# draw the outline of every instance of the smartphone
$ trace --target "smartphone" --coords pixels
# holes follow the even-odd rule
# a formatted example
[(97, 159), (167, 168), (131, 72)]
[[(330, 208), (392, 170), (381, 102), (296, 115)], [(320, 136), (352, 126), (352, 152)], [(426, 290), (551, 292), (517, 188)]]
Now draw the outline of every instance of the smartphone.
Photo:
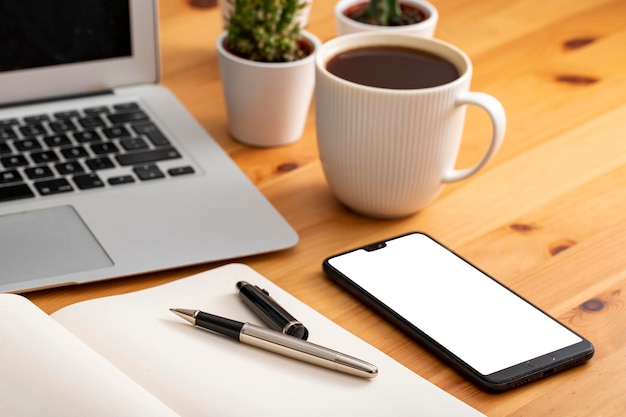
[(363, 302), (400, 328), (483, 389), (498, 392), (508, 390), (586, 362), (593, 356), (594, 348), (590, 342), (427, 235), (419, 232), (413, 232), (332, 256), (324, 260), (323, 269), (326, 275)]

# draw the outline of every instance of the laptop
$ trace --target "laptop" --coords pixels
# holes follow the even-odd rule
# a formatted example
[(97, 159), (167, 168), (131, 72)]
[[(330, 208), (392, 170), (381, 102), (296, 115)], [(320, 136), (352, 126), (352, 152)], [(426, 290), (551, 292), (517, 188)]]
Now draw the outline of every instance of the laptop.
[(201, 263), (253, 255), (293, 247), (299, 239), (295, 231), (167, 89), (158, 84), (159, 66), (156, 1), (144, 0), (17, 0), (0, 2), (3, 24), (0, 30), (0, 292), (18, 292), (95, 281)]

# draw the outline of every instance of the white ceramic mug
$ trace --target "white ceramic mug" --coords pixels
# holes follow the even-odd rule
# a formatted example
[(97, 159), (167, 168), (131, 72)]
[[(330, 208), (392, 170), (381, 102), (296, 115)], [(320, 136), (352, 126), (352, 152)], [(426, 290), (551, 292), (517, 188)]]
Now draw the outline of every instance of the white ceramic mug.
[(388, 26), (372, 25), (356, 21), (346, 16), (345, 12), (353, 7), (366, 4), (368, 0), (339, 0), (334, 9), (335, 25), (338, 36), (353, 33), (365, 31), (373, 31), (387, 33), (404, 33), (424, 37), (433, 37), (438, 21), (438, 10), (430, 3), (423, 0), (403, 0), (402, 3), (416, 8), (422, 11), (426, 15), (426, 19), (418, 23), (409, 25)]
[[(315, 99), (317, 137), (321, 162), (328, 184), (338, 199), (356, 212), (372, 217), (387, 218), (404, 217), (415, 213), (433, 201), (446, 183), (465, 179), (477, 172), (495, 155), (502, 142), (506, 126), (505, 112), (499, 101), (486, 93), (469, 92), (472, 70), (471, 62), (465, 53), (453, 45), (437, 40), (405, 35), (364, 32), (337, 37), (325, 43), (317, 53)], [(376, 45), (409, 47), (433, 53), (452, 63), (460, 73), (460, 77), (446, 84), (429, 88), (401, 90), (371, 87), (344, 80), (330, 73), (326, 67), (328, 61), (339, 53), (356, 48)], [(454, 168), (461, 142), (467, 104), (476, 105), (485, 110), (491, 119), (493, 127), (490, 145), (480, 160), (472, 167), (458, 170)]]

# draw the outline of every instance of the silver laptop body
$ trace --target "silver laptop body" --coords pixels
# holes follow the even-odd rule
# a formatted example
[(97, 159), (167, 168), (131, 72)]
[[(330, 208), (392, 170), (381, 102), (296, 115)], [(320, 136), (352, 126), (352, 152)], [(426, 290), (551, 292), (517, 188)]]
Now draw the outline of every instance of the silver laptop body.
[[(154, 1), (140, 0), (89, 1), (47, 0), (25, 2), (14, 0), (0, 12), (9, 26), (0, 37), (0, 59), (0, 228), (0, 292), (15, 292), (94, 281), (284, 249), (297, 244), (298, 235), (169, 91), (158, 84), (157, 8)], [(87, 124), (88, 130), (101, 138), (98, 142), (80, 142), (81, 137), (54, 116), (65, 116), (74, 125)], [(129, 107), (135, 112), (130, 122), (109, 115)], [(43, 159), (50, 155), (71, 156), (77, 154), (70, 162)], [(104, 124), (91, 126), (93, 112), (98, 110)], [(159, 142), (156, 146), (148, 136), (156, 129)], [(113, 166), (99, 166), (100, 160), (109, 158)], [(119, 155), (106, 153), (112, 145), (120, 150)], [(78, 167), (90, 172), (64, 172)], [(69, 137), (69, 142), (60, 142), (58, 135)], [(137, 112), (141, 128), (133, 124)], [(38, 120), (40, 115), (52, 115), (48, 120)], [(27, 124), (35, 120), (39, 130)]]

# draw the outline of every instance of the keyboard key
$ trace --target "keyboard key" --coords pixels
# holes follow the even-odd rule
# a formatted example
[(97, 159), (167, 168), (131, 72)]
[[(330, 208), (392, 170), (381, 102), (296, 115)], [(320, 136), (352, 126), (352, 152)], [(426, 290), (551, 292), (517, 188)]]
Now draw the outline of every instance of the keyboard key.
[(154, 150), (117, 155), (116, 158), (119, 164), (123, 166), (139, 164), (143, 164), (156, 161), (180, 158), (181, 156), (175, 149), (170, 147), (171, 148), (166, 148)]
[(0, 155), (13, 153), (12, 152), (10, 148), (7, 143), (0, 142)]
[(124, 175), (122, 176), (112, 177), (108, 179), (108, 183), (111, 185), (117, 185), (133, 183), (135, 182), (135, 179), (130, 175)]
[(4, 141), (17, 138), (17, 135), (14, 130), (10, 127), (4, 127), (0, 128), (0, 141)]
[(68, 119), (74, 117), (79, 117), (79, 115), (78, 111), (72, 110), (68, 111), (55, 112), (53, 115), (58, 119)]
[(0, 159), (0, 163), (6, 168), (11, 168), (30, 165), (29, 164), (27, 160), (24, 155), (9, 155), (11, 156), (1, 157)]
[(65, 120), (61, 119), (49, 123), (49, 125), (50, 129), (54, 132), (62, 132), (74, 130), (76, 129), (76, 125), (70, 120)]
[(18, 119), (14, 118), (10, 118), (8, 119), (4, 119), (0, 120), (0, 127), (4, 128), (5, 127), (11, 126), (19, 124), (19, 123)]
[(92, 115), (94, 116), (90, 116), (79, 119), (78, 121), (81, 126), (87, 129), (97, 127), (104, 126), (105, 124), (103, 120), (98, 116), (96, 115)]
[(94, 173), (90, 173), (88, 174), (80, 175), (76, 175), (72, 178), (74, 182), (79, 189), (90, 189), (104, 187), (104, 184), (100, 178)]
[(72, 143), (68, 136), (64, 134), (60, 134), (56, 135), (48, 136), (44, 137), (44, 141), (48, 147), (55, 147), (71, 145)]
[(148, 137), (154, 146), (166, 146), (170, 143), (163, 133), (161, 132), (155, 124), (151, 123), (141, 123), (132, 125), (133, 130), (138, 134), (142, 134)]
[(109, 112), (109, 108), (105, 106), (95, 106), (97, 107), (92, 107), (86, 108), (83, 110), (85, 114), (92, 115), (98, 114), (107, 113)]
[(105, 136), (110, 139), (125, 137), (129, 137), (130, 133), (125, 127), (121, 126), (113, 126), (113, 127), (101, 129)]
[(69, 192), (74, 190), (70, 183), (64, 178), (59, 178), (61, 179), (56, 179), (36, 182), (34, 184), (38, 191), (42, 196), (46, 196), (54, 194)]
[(126, 150), (129, 151), (144, 149), (148, 148), (149, 147), (145, 140), (141, 138), (130, 138), (128, 139), (124, 139), (120, 141), (121, 146)]
[(181, 166), (183, 167), (178, 167), (172, 168), (168, 170), (168, 174), (171, 176), (175, 176), (192, 174), (196, 171), (190, 166)]
[(136, 110), (134, 111), (130, 111), (121, 113), (117, 113), (108, 115), (109, 121), (113, 124), (117, 124), (130, 123), (140, 121), (148, 120), (148, 116), (141, 110)]
[(114, 143), (110, 142), (101, 142), (103, 143), (99, 143), (91, 145), (91, 149), (94, 154), (100, 155), (119, 152), (119, 148)]
[(84, 147), (80, 146), (74, 146), (76, 147), (65, 148), (61, 150), (61, 154), (67, 159), (75, 159), (88, 156), (89, 155), (87, 151)]
[(33, 152), (30, 156), (33, 161), (37, 164), (42, 164), (51, 162), (55, 162), (59, 160), (59, 158), (55, 151), (51, 150), (49, 151)]
[(33, 138), (29, 138), (31, 139), (27, 139), (19, 141), (14, 142), (14, 145), (17, 150), (21, 152), (37, 150), (43, 149), (42, 148), (41, 144), (37, 139)]
[(161, 170), (154, 164), (146, 164), (142, 165), (134, 166), (133, 170), (138, 177), (142, 180), (149, 180), (161, 178), (164, 178), (165, 176)]
[(95, 171), (98, 170), (114, 168), (115, 166), (113, 162), (106, 156), (102, 156), (104, 157), (99, 157), (91, 159), (85, 161), (87, 165), (90, 169)]
[(47, 132), (43, 125), (36, 123), (27, 125), (18, 128), (22, 135), (27, 136), (35, 136), (40, 135), (48, 133)]
[(55, 164), (55, 168), (59, 173), (61, 175), (66, 175), (85, 172), (83, 166), (77, 161), (73, 161), (69, 162), (63, 162)]
[(24, 171), (28, 178), (32, 180), (53, 177), (54, 175), (53, 171), (47, 166), (41, 166), (39, 167), (28, 168), (24, 170)]
[(10, 170), (8, 171), (0, 172), (0, 185), (16, 182), (18, 182), (22, 180), (22, 176), (20, 174), (17, 170)]
[(94, 130), (88, 130), (84, 131), (76, 132), (72, 134), (75, 140), (80, 143), (92, 142), (101, 140), (101, 136)]
[(35, 196), (27, 184), (18, 184), (16, 185), (6, 186), (0, 187), (0, 202), (13, 200), (25, 198), (30, 198)]
[(132, 110), (139, 109), (139, 107), (138, 103), (132, 102), (127, 102), (129, 103), (125, 103), (115, 104), (113, 107), (115, 110), (122, 111)]
[(24, 122), (29, 124), (36, 123), (34, 124), (44, 122), (49, 120), (49, 116), (45, 114), (41, 114), (43, 115), (37, 115), (27, 116), (23, 118)]

